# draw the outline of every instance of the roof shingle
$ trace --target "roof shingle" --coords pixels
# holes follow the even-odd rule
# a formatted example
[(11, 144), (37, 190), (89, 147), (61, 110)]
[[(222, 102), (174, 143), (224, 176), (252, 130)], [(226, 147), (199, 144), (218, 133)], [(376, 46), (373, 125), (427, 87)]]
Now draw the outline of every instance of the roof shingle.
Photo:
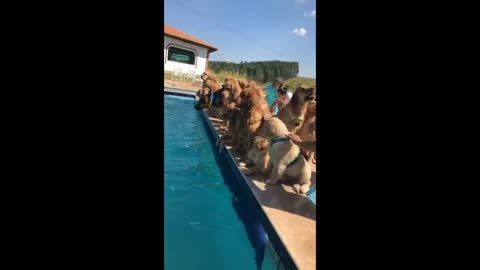
[(208, 48), (209, 52), (213, 52), (218, 50), (217, 48), (210, 44), (206, 42), (189, 35), (178, 30), (170, 26), (171, 25), (164, 24), (164, 34), (172, 37), (176, 38)]

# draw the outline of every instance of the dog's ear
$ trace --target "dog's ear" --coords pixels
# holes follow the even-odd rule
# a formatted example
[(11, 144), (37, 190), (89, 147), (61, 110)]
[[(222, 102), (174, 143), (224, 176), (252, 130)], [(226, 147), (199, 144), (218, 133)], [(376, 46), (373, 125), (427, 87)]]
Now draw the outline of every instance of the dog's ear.
[(233, 98), (235, 99), (236, 98), (242, 93), (242, 89), (238, 82), (234, 84), (233, 87), (234, 94)]
[(301, 88), (299, 87), (293, 94), (289, 102), (290, 103), (294, 104), (292, 105), (298, 105), (299, 103), (299, 99), (300, 101), (299, 95)]

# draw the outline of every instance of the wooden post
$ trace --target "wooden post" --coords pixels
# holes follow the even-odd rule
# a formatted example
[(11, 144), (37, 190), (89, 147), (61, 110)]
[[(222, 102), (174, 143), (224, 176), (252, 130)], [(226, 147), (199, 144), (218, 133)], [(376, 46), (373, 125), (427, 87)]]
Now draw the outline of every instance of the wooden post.
[(209, 52), (210, 52), (207, 48), (207, 53), (206, 62), (205, 71), (208, 71), (208, 66), (209, 56)]

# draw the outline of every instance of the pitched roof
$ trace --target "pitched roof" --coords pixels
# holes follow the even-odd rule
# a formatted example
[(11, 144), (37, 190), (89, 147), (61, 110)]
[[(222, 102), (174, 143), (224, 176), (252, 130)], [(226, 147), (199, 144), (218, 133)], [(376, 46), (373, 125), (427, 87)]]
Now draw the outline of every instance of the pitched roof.
[(164, 24), (164, 34), (172, 37), (176, 38), (208, 48), (209, 52), (213, 52), (218, 50), (217, 48), (210, 44), (206, 42), (194, 37), (180, 31), (166, 24)]

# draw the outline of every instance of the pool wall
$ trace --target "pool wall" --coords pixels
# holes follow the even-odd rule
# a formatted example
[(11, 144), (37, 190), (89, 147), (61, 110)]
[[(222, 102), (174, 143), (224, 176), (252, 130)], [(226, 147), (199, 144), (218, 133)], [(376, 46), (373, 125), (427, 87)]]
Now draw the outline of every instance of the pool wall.
[[(221, 166), (222, 171), (228, 170), (227, 175), (235, 175), (228, 180), (233, 180), (240, 191), (242, 198), (251, 208), (250, 214), (253, 214), (261, 223), (265, 232), (268, 236), (268, 240), (265, 249), (265, 256), (269, 256), (271, 260), (264, 260), (264, 263), (272, 261), (275, 263), (275, 269), (298, 269), (293, 260), (280, 239), (278, 235), (259, 202), (248, 185), (244, 176), (238, 168), (234, 158), (227, 149), (223, 145), (223, 151), (219, 154), (217, 149), (215, 149), (216, 157), (219, 164), (224, 164), (228, 166)], [(205, 110), (198, 111), (206, 127), (209, 138), (214, 148), (215, 144), (219, 137)], [(187, 97), (191, 97), (198, 101), (194, 91), (168, 87), (163, 89), (165, 94), (175, 95)], [(269, 268), (265, 264), (265, 268)]]

